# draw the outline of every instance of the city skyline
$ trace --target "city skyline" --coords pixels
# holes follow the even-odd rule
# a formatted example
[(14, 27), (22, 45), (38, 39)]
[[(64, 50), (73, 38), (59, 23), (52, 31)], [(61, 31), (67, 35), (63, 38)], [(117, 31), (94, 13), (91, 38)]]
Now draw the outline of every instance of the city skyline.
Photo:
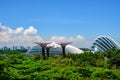
[(119, 6), (120, 1), (118, 0), (91, 0), (58, 0), (60, 1), (52, 0), (35, 0), (37, 1), (32, 0), (28, 1), (29, 0), (22, 0), (18, 1), (14, 0), (8, 1), (10, 0), (1, 0), (0, 3), (1, 3), (0, 8), (1, 11), (0, 16), (0, 43), (0, 47), (5, 46), (22, 45), (31, 46), (35, 45), (34, 42), (39, 41), (53, 41), (57, 42), (64, 41), (69, 41), (74, 42), (71, 44), (77, 47), (90, 47), (95, 38), (102, 35), (109, 36), (119, 43), (120, 43), (120, 16), (120, 4)]

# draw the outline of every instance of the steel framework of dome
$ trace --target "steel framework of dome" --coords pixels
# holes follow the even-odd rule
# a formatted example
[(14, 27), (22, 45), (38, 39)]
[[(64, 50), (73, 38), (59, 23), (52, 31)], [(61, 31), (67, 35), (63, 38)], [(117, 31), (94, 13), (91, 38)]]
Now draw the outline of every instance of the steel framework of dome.
[(120, 49), (120, 47), (118, 43), (111, 38), (106, 36), (100, 36), (102, 37), (98, 37), (94, 42), (91, 48), (91, 50), (96, 52), (97, 51), (104, 52), (108, 50), (113, 48), (118, 49)]

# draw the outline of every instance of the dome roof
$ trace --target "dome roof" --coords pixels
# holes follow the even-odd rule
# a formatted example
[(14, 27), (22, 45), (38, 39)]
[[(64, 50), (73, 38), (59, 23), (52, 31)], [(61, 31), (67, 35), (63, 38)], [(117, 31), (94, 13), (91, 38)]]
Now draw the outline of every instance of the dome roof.
[[(61, 54), (62, 53), (62, 49), (60, 45), (55, 43), (56, 42), (53, 42), (49, 44), (48, 43), (47, 47), (53, 47), (51, 48), (49, 53), (52, 54)], [(66, 48), (66, 53), (69, 53), (80, 54), (84, 52), (78, 48), (71, 45), (67, 45)], [(41, 53), (42, 51), (41, 47), (38, 45), (36, 46), (34, 46), (27, 51), (27, 54), (30, 54)]]
[(91, 48), (93, 52), (94, 50), (95, 52), (98, 51), (104, 52), (110, 49), (115, 48), (116, 49), (120, 49), (120, 47), (118, 43), (113, 40), (113, 39), (106, 36), (100, 36), (102, 37), (98, 37), (94, 42)]

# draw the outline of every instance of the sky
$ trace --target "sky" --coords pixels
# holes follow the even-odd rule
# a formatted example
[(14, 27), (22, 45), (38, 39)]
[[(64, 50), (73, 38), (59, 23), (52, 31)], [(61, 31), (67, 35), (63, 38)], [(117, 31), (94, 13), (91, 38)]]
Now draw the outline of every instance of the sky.
[(71, 44), (77, 47), (90, 47), (95, 38), (102, 35), (109, 36), (116, 40), (119, 44), (120, 42), (120, 4), (120, 0), (0, 0), (0, 47), (5, 46), (22, 45), (29, 46), (33, 46), (35, 41), (40, 41), (38, 42), (45, 41), (53, 41), (57, 42), (68, 41), (74, 42)]

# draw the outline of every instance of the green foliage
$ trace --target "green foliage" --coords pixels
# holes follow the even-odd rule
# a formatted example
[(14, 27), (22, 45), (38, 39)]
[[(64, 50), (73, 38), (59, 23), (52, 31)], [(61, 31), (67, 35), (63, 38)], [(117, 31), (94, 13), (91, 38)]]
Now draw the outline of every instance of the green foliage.
[(2, 73), (4, 69), (5, 65), (6, 64), (2, 61), (0, 61), (0, 73)]
[(0, 54), (18, 54), (23, 53), (19, 50), (8, 50), (2, 51), (1, 49)]
[(118, 77), (111, 71), (106, 71), (102, 73), (96, 73), (96, 75), (95, 76), (100, 78), (103, 79), (117, 79)]
[[(20, 52), (14, 51), (16, 52), (9, 51), (11, 52), (7, 53), (0, 54), (0, 80), (101, 80), (101, 79), (105, 80), (109, 79), (113, 80), (119, 80), (120, 78), (119, 76), (120, 74), (119, 64), (115, 69), (108, 68), (108, 66), (111, 66), (113, 61), (119, 62), (120, 56), (119, 51), (109, 52), (111, 54), (107, 54), (107, 57), (105, 57), (105, 55), (103, 53), (99, 52), (94, 53), (86, 52), (83, 54), (70, 54), (66, 55), (66, 58), (63, 58), (62, 55), (55, 55), (57, 56), (50, 55), (50, 57), (48, 59), (44, 60), (41, 59), (39, 54), (38, 54), (31, 56), (27, 56), (24, 54)], [(111, 55), (113, 56), (108, 56)]]
[(40, 54), (34, 54), (34, 60), (36, 61), (40, 60), (41, 57)]
[(116, 68), (120, 67), (120, 53), (111, 58), (110, 59), (109, 61), (111, 69), (112, 67)]
[(120, 50), (110, 49), (112, 50), (108, 50), (106, 55), (108, 59), (108, 63), (109, 65), (110, 63), (109, 68), (119, 68), (120, 66)]
[(103, 66), (104, 61), (104, 57), (102, 53), (99, 52), (95, 53), (94, 54), (89, 52), (85, 52), (84, 54), (70, 54), (66, 57), (71, 58), (76, 62), (78, 63), (75, 65), (84, 66), (89, 66), (87, 65), (91, 66), (95, 66), (99, 67)]

